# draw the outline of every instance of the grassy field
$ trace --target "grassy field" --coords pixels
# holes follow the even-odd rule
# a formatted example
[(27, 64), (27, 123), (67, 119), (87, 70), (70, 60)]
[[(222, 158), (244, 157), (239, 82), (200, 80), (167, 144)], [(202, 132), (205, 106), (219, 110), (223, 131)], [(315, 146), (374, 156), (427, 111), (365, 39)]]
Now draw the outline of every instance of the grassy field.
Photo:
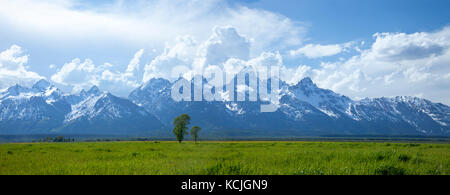
[(262, 142), (201, 142), (197, 144), (190, 142), (184, 142), (180, 144), (175, 142), (99, 142), (0, 144), (0, 174), (119, 174), (166, 174), (237, 175), (281, 174), (296, 175), (385, 175), (389, 174), (400, 175), (407, 174), (450, 175), (450, 144), (433, 144), (346, 142)]

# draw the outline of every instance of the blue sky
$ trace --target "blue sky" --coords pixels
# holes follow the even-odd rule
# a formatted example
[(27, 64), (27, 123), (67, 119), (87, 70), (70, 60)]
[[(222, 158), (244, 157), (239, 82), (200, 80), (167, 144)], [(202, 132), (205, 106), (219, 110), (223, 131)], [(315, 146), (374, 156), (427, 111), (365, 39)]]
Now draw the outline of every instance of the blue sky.
[(284, 15), (294, 20), (304, 22), (310, 25), (308, 31), (309, 37), (320, 42), (327, 43), (341, 42), (356, 39), (366, 39), (376, 32), (404, 32), (408, 33), (428, 31), (432, 31), (441, 28), (449, 23), (450, 14), (449, 10), (450, 6), (450, 1), (444, 0), (361, 0), (317, 0), (313, 1), (303, 0), (283, 0), (283, 4), (272, 0), (250, 1), (244, 4), (250, 7), (259, 8), (279, 13)]
[(131, 90), (151, 78), (160, 77), (170, 78), (173, 67), (180, 67), (191, 74), (213, 64), (234, 71), (244, 64), (260, 65), (266, 63), (278, 65), (284, 69), (286, 82), (295, 83), (307, 75), (318, 85), (355, 98), (405, 95), (422, 97), (449, 104), (450, 91), (449, 50), (450, 31), (448, 27), (450, 15), (450, 1), (442, 0), (427, 1), (423, 0), (321, 0), (285, 0), (281, 1), (265, 0), (228, 1), (222, 0), (200, 1), (196, 0), (182, 1), (115, 1), (53, 0), (36, 1), (30, 0), (0, 1), (0, 64), (0, 89), (15, 83), (29, 85), (39, 78), (45, 78), (67, 91), (75, 92), (94, 85), (124, 97)]

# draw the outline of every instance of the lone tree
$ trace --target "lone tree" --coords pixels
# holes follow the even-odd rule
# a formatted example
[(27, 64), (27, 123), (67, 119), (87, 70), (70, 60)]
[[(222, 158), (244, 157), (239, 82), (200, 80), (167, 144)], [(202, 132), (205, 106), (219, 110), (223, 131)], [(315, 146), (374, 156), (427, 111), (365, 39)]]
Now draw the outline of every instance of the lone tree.
[(183, 136), (188, 134), (188, 126), (190, 123), (190, 116), (186, 114), (182, 114), (174, 119), (174, 123), (173, 121), (174, 127), (173, 132), (176, 137), (178, 142), (181, 143), (185, 137)]
[(192, 137), (194, 138), (195, 143), (196, 143), (198, 136), (198, 134), (201, 130), (201, 128), (197, 126), (193, 126), (195, 127), (192, 127), (191, 132), (190, 132)]

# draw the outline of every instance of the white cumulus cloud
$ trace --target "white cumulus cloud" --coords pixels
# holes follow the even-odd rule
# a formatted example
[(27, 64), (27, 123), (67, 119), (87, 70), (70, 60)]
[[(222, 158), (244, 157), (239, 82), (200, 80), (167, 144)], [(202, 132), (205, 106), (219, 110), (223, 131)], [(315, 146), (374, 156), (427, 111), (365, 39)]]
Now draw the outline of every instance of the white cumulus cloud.
[(28, 55), (24, 55), (21, 47), (13, 44), (10, 48), (5, 50), (0, 53), (0, 89), (9, 87), (15, 84), (26, 85), (24, 86), (29, 86), (33, 84), (38, 80), (44, 78), (37, 73), (28, 70), (27, 66), (28, 60)]
[(64, 64), (55, 74), (51, 76), (51, 80), (62, 87), (62, 88), (69, 89), (73, 92), (78, 92), (84, 89), (86, 90), (94, 85), (98, 86), (103, 90), (108, 91), (120, 96), (125, 97), (135, 88), (140, 85), (140, 80), (136, 80), (142, 77), (142, 74), (140, 70), (140, 59), (144, 52), (144, 50), (139, 50), (134, 56), (128, 65), (127, 69), (123, 72), (113, 71), (111, 69), (113, 65), (109, 63), (105, 63), (102, 65), (95, 65), (92, 60), (88, 59), (82, 61), (77, 58), (68, 63)]
[[(225, 0), (202, 0), (170, 1), (160, 0), (124, 2), (120, 1), (105, 3), (100, 2), (93, 6), (89, 3), (75, 0), (44, 1), (24, 0), (16, 0), (12, 1), (0, 1), (0, 25), (18, 36), (23, 36), (37, 42), (58, 40), (57, 43), (67, 43), (56, 45), (61, 48), (67, 45), (75, 45), (82, 41), (98, 44), (116, 45), (118, 43), (134, 46), (155, 45), (159, 47), (179, 36), (191, 35), (202, 41), (208, 40), (212, 27), (230, 25), (239, 29), (240, 33), (248, 35), (255, 43), (250, 51), (257, 55), (268, 48), (275, 47), (283, 47), (301, 44), (305, 31), (305, 27), (299, 23), (279, 14), (259, 9), (252, 9), (237, 5), (231, 5)], [(218, 36), (228, 36), (230, 32), (218, 32)]]
[(338, 44), (330, 45), (310, 44), (308, 44), (303, 47), (296, 50), (291, 50), (290, 53), (291, 56), (296, 56), (303, 55), (309, 58), (317, 58), (336, 55), (340, 53), (344, 50), (343, 46)]
[(186, 36), (178, 37), (174, 45), (172, 46), (167, 45), (163, 53), (153, 59), (150, 63), (145, 66), (144, 81), (145, 82), (155, 77), (160, 77), (170, 79), (176, 79), (180, 76), (179, 72), (184, 76), (195, 74), (201, 74), (204, 69), (209, 66), (215, 65), (223, 68), (226, 62), (231, 59), (247, 61), (250, 57), (250, 49), (251, 45), (249, 40), (243, 35), (239, 34), (236, 28), (231, 26), (214, 26), (210, 38), (199, 44), (192, 36)]
[(200, 52), (199, 56), (205, 59), (204, 65), (218, 65), (223, 63), (230, 58), (234, 58), (238, 59), (247, 60), (250, 56), (250, 43), (248, 39), (242, 35), (238, 33), (236, 28), (229, 26), (221, 27), (215, 26), (212, 34), (208, 40), (204, 42), (200, 48)]
[(450, 71), (450, 49), (450, 26), (435, 32), (421, 32), (408, 34), (404, 33), (378, 33), (374, 35), (375, 40), (370, 48), (361, 51), (361, 53), (343, 61), (329, 62), (322, 63), (320, 67), (310, 67), (302, 70), (307, 70), (306, 73), (299, 74), (299, 77), (306, 75), (311, 77), (322, 87), (330, 89), (354, 98), (361, 97), (369, 97), (392, 96), (406, 95), (413, 96), (417, 94), (423, 94), (423, 97), (435, 101), (450, 104), (450, 79), (448, 75)]

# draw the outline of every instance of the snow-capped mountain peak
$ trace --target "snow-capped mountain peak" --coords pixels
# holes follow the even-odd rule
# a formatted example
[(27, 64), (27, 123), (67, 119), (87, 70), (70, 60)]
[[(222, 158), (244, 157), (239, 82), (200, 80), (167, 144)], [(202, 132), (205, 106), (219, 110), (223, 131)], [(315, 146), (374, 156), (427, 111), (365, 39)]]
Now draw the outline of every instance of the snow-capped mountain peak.
[(78, 93), (79, 96), (83, 96), (84, 97), (88, 95), (86, 91), (83, 89)]
[(48, 80), (42, 79), (40, 80), (33, 85), (32, 88), (33, 89), (37, 91), (42, 91), (40, 92), (46, 91), (49, 87), (53, 86), (47, 81)]
[(349, 116), (349, 113), (347, 111), (349, 107), (353, 102), (350, 98), (336, 93), (330, 90), (319, 88), (308, 76), (296, 84), (289, 87), (289, 92), (298, 100), (306, 102), (312, 105), (324, 113), (331, 117), (336, 118), (344, 116)]
[(104, 93), (95, 85), (91, 87), (86, 93), (87, 95), (91, 95), (98, 96)]
[(304, 78), (296, 84), (298, 85), (296, 86), (307, 86), (311, 88), (317, 88), (317, 85), (314, 83), (310, 77), (306, 77)]
[(0, 96), (1, 99), (12, 96), (18, 96), (23, 93), (30, 93), (31, 91), (30, 89), (17, 84), (8, 88), (5, 91), (4, 90)]
[(153, 89), (163, 88), (169, 86), (171, 84), (168, 80), (161, 78), (152, 78), (139, 88), (142, 90), (146, 90)]
[[(171, 97), (171, 88), (174, 83), (162, 78), (154, 78), (132, 92), (127, 99), (117, 97), (110, 93), (101, 91), (96, 85), (87, 91), (82, 90), (79, 94), (64, 94), (56, 87), (45, 80), (40, 80), (30, 88), (17, 85), (12, 86), (0, 92), (0, 133), (14, 134), (15, 132), (32, 133), (48, 133), (53, 130), (74, 133), (125, 133), (129, 130), (136, 132), (151, 129), (160, 129), (167, 125), (171, 125), (173, 118), (183, 113), (187, 113), (192, 116), (193, 122), (212, 131), (217, 131), (225, 135), (228, 130), (246, 130), (245, 132), (259, 136), (263, 133), (278, 134), (283, 136), (337, 134), (377, 134), (390, 135), (394, 134), (411, 135), (450, 135), (450, 106), (415, 97), (401, 96), (389, 98), (368, 98), (356, 101), (327, 89), (320, 88), (309, 78), (305, 78), (293, 86), (280, 81), (280, 92), (277, 104), (279, 108), (276, 112), (266, 113), (260, 113), (260, 105), (268, 102), (258, 101), (254, 102), (248, 101), (187, 101), (175, 102)], [(268, 86), (273, 81), (268, 78)]]

